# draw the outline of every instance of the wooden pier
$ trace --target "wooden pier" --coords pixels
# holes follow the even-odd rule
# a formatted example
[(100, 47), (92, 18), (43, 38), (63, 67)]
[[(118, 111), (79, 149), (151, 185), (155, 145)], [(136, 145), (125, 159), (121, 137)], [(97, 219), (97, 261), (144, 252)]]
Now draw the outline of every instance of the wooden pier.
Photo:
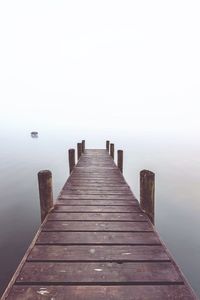
[(85, 150), (82, 154), (78, 151), (79, 162), (71, 169), (71, 173), (54, 206), (46, 216), (37, 234), (1, 299), (18, 300), (28, 299), (75, 300), (156, 300), (174, 299), (189, 300), (197, 298), (178, 267), (161, 241), (147, 215), (141, 209), (138, 202), (131, 191), (122, 174), (122, 162), (119, 169), (114, 162), (114, 149), (111, 156), (108, 150)]

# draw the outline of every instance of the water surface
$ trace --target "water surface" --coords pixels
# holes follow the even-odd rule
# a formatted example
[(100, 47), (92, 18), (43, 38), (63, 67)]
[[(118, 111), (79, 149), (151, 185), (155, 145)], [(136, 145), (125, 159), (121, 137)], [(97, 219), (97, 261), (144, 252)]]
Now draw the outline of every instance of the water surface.
[(156, 173), (156, 227), (167, 246), (195, 290), (200, 296), (200, 239), (198, 234), (200, 227), (200, 153), (200, 144), (192, 137), (153, 135), (149, 133), (137, 134), (104, 130), (94, 132), (90, 130), (82, 132), (81, 130), (68, 131), (67, 129), (59, 130), (40, 128), (38, 138), (31, 138), (29, 129), (13, 130), (1, 133), (0, 166), (0, 188), (1, 192), (0, 211), (0, 263), (1, 267), (0, 280), (1, 293), (3, 291), (38, 229), (40, 222), (39, 202), (37, 180), (37, 171), (44, 169), (50, 169), (53, 174), (54, 197), (55, 199), (67, 178), (69, 174), (67, 156), (67, 149), (75, 147), (77, 142), (86, 139), (86, 148), (105, 148), (105, 139), (109, 139), (116, 144), (116, 149), (124, 149), (124, 176), (135, 194), (139, 199), (139, 172), (143, 169), (149, 169)]

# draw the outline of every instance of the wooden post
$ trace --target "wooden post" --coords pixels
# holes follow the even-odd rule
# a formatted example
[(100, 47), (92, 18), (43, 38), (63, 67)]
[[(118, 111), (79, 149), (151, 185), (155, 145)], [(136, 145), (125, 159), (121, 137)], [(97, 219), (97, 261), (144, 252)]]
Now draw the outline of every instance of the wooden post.
[(77, 156), (78, 160), (79, 160), (82, 153), (82, 143), (77, 143)]
[(82, 140), (82, 153), (84, 153), (85, 149), (85, 140)]
[(113, 159), (114, 159), (114, 144), (112, 142), (110, 145), (110, 154)]
[(42, 223), (50, 210), (53, 206), (53, 201), (52, 182), (52, 173), (48, 170), (43, 170), (38, 173), (38, 180), (39, 190), (40, 202), (41, 220)]
[(122, 150), (118, 150), (118, 167), (120, 170), (122, 174), (123, 172), (123, 151)]
[(70, 149), (68, 150), (69, 164), (69, 169), (70, 173), (71, 173), (75, 165), (75, 149)]
[(140, 173), (140, 205), (142, 209), (148, 216), (153, 224), (154, 224), (155, 219), (154, 216), (155, 215), (154, 208), (154, 203), (155, 183), (155, 175), (153, 172), (146, 170), (142, 170)]
[(106, 143), (106, 150), (109, 151), (110, 141), (107, 140)]

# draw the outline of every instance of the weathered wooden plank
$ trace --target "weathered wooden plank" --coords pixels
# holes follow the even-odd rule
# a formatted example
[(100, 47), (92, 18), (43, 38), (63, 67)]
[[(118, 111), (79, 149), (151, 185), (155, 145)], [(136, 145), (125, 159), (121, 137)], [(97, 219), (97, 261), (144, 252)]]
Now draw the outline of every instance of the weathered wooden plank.
[[(95, 167), (90, 167), (92, 166), (87, 167), (84, 163), (84, 166), (82, 167), (76, 167), (72, 175), (73, 177), (75, 173), (76, 174), (87, 174), (96, 175), (98, 176), (102, 174), (106, 176), (113, 175), (117, 177), (119, 177), (123, 178), (123, 175), (119, 173), (117, 167), (109, 167), (108, 165), (104, 167), (105, 168), (99, 166)], [(101, 165), (103, 164), (101, 163), (100, 163)]]
[[(76, 193), (77, 191), (86, 193), (87, 195), (87, 191), (93, 191), (97, 192), (97, 191), (101, 193), (107, 192), (111, 192), (115, 191), (116, 192), (121, 192), (119, 193), (123, 194), (127, 192), (130, 193), (130, 189), (128, 187), (124, 187), (120, 188), (119, 186), (113, 187), (103, 187), (103, 188), (100, 186), (90, 186), (88, 185), (83, 187), (79, 185), (80, 186), (73, 186), (71, 184), (69, 188), (69, 186), (65, 186), (67, 187), (63, 189), (65, 190), (69, 190), (69, 192), (73, 192)], [(131, 194), (132, 196), (132, 193)]]
[(150, 222), (102, 222), (98, 221), (94, 222), (90, 221), (91, 222), (73, 221), (68, 222), (66, 221), (47, 221), (43, 226), (43, 231), (133, 231), (131, 232), (138, 231), (153, 231), (153, 228)]
[(115, 181), (109, 181), (109, 182), (105, 180), (105, 179), (100, 182), (99, 181), (97, 182), (94, 180), (76, 179), (71, 179), (71, 176), (66, 183), (67, 184), (74, 185), (74, 186), (78, 185), (84, 187), (82, 186), (87, 187), (87, 186), (96, 187), (119, 187), (117, 186), (124, 187), (128, 187), (127, 183), (126, 183), (123, 181), (119, 181), (119, 183), (118, 183)]
[(86, 186), (90, 186), (94, 185), (94, 186), (98, 185), (107, 186), (126, 186), (126, 184), (121, 180), (108, 180), (108, 181), (105, 179), (98, 180), (94, 179), (71, 179), (67, 182), (69, 183), (77, 185), (78, 184)]
[[(105, 163), (101, 160), (100, 160), (97, 162), (92, 161), (90, 160), (83, 162), (82, 161), (82, 160), (79, 162), (83, 164), (83, 166), (77, 165), (75, 171), (77, 172), (81, 172), (81, 171), (86, 173), (90, 172), (101, 173), (105, 173), (109, 170), (110, 173), (117, 173), (118, 168), (114, 165), (109, 163), (110, 162), (105, 162)], [(123, 178), (123, 175), (122, 174), (118, 174), (121, 175)], [(93, 165), (96, 164), (97, 166)]]
[(110, 286), (101, 286), (103, 285), (95, 286), (80, 285), (72, 286), (53, 286), (49, 285), (47, 286), (43, 285), (33, 286), (31, 285), (27, 286), (23, 285), (17, 286), (15, 285), (12, 289), (10, 294), (7, 300), (43, 300), (41, 299), (77, 300), (142, 300), (193, 300), (197, 299), (188, 289), (185, 285), (155, 285), (148, 285), (132, 286), (128, 285)]
[(115, 165), (114, 161), (109, 161), (109, 157), (102, 156), (100, 157), (96, 157), (96, 160), (93, 160), (95, 159), (91, 157), (89, 158), (82, 157), (81, 161), (79, 161), (77, 165), (76, 164), (78, 170), (84, 167), (86, 169), (91, 169), (97, 167), (95, 166), (102, 168), (100, 169), (105, 169), (105, 167), (107, 167), (113, 169), (113, 168), (116, 169), (116, 165)]
[(95, 161), (94, 159), (90, 157), (90, 158), (83, 157), (81, 161), (79, 162), (78, 162), (77, 166), (78, 168), (85, 167), (90, 168), (98, 166), (102, 168), (104, 168), (104, 166), (112, 168), (116, 168), (116, 166), (114, 162), (115, 161), (109, 161), (109, 157), (107, 158), (104, 156), (101, 157), (97, 157)]
[(65, 213), (61, 213), (63, 212), (57, 213), (56, 212), (50, 214), (48, 220), (77, 220), (92, 221), (92, 220), (109, 221), (147, 221), (148, 219), (146, 215), (142, 213), (94, 213), (70, 213), (72, 212)]
[(101, 161), (99, 160), (96, 164), (93, 160), (91, 163), (88, 159), (88, 161), (80, 162), (78, 162), (77, 167), (78, 168), (89, 167), (89, 164), (91, 164), (91, 168), (97, 168), (99, 167), (101, 169), (106, 169), (104, 168), (113, 169), (111, 168), (115, 167), (114, 162), (113, 163), (109, 163), (109, 162), (104, 163)]
[(102, 244), (117, 244), (138, 245), (138, 244), (145, 245), (150, 245), (148, 244), (156, 245), (161, 243), (157, 235), (153, 232), (41, 232), (41, 233), (36, 242), (36, 244), (72, 244), (70, 245), (77, 244), (97, 244), (95, 245)]
[(120, 179), (118, 178), (124, 179), (123, 176), (124, 175), (119, 174), (117, 169), (114, 170), (107, 167), (105, 170), (100, 171), (100, 168), (96, 168), (96, 171), (95, 169), (87, 170), (88, 171), (84, 170), (87, 168), (80, 169), (76, 168), (73, 173), (72, 175), (72, 179), (74, 177), (93, 177), (100, 178), (98, 177), (107, 178), (113, 178)]
[(69, 199), (79, 199), (77, 200), (86, 199), (92, 199), (97, 200), (95, 199), (106, 200), (134, 200), (133, 196), (119, 195), (104, 195), (100, 194), (94, 195), (69, 195), (64, 193), (66, 192), (62, 192), (61, 195), (62, 198)]
[[(111, 165), (108, 163), (105, 164), (101, 161), (98, 162), (96, 167), (92, 165), (92, 162), (90, 161), (84, 163), (83, 167), (77, 166), (76, 167), (75, 172), (79, 172), (88, 173), (92, 172), (98, 174), (104, 173), (108, 175), (108, 171), (112, 174), (117, 174), (118, 168), (115, 166)], [(122, 174), (118, 174), (122, 177), (123, 179), (123, 175)]]
[(103, 205), (122, 206), (139, 205), (138, 201), (134, 200), (98, 200), (76, 200), (78, 199), (73, 200), (69, 199), (59, 198), (59, 200), (57, 203), (57, 205), (85, 205), (83, 206), (92, 205), (96, 205), (105, 206)]
[(62, 193), (58, 199), (59, 201), (58, 205), (60, 202), (60, 200), (69, 202), (67, 201), (71, 200), (72, 201), (77, 201), (77, 204), (80, 201), (84, 200), (85, 201), (99, 201), (99, 202), (103, 201), (107, 201), (109, 204), (109, 201), (115, 201), (116, 203), (116, 205), (121, 202), (123, 202), (121, 201), (129, 203), (131, 202), (138, 205), (139, 203), (137, 199), (130, 197), (132, 198), (114, 197), (114, 198), (112, 197), (108, 199), (108, 197), (99, 198), (99, 194), (97, 197), (96, 195), (90, 196), (92, 195), (88, 196), (81, 197), (75, 196), (71, 197), (67, 195), (65, 197)]
[(101, 172), (101, 168), (99, 168), (95, 171), (94, 169), (89, 171), (85, 171), (85, 166), (84, 168), (80, 169), (82, 168), (78, 169), (79, 168), (74, 169), (74, 171), (72, 175), (72, 179), (74, 177), (80, 178), (78, 177), (94, 177), (98, 178), (101, 177), (105, 179), (107, 178), (119, 179), (124, 180), (124, 178), (122, 174), (117, 175), (117, 170), (112, 171), (110, 168), (106, 167), (104, 171), (103, 169)]
[(97, 185), (93, 186), (87, 185), (73, 185), (69, 183), (64, 186), (64, 189), (67, 189), (72, 192), (80, 191), (87, 192), (87, 190), (94, 191), (119, 191), (124, 193), (127, 192), (125, 191), (130, 192), (130, 188), (126, 186), (119, 186), (121, 185), (115, 186), (105, 186)]
[(72, 174), (71, 178), (73, 178), (77, 177), (77, 178), (81, 177), (85, 178), (86, 177), (96, 177), (97, 179), (100, 177), (102, 177), (102, 179), (107, 179), (105, 178), (112, 179), (121, 180), (125, 181), (123, 175), (116, 172), (119, 170), (112, 170), (108, 167), (104, 168), (106, 169), (101, 171), (101, 168), (97, 167), (97, 170), (92, 169), (88, 171), (85, 171), (85, 168), (79, 169), (78, 171), (78, 168), (74, 169), (74, 171)]
[(95, 166), (94, 167), (94, 162), (89, 161), (83, 162), (80, 162), (80, 164), (82, 163), (83, 165), (82, 167), (79, 165), (76, 166), (75, 172), (80, 172), (87, 173), (91, 172), (98, 173), (105, 173), (109, 170), (110, 173), (114, 173), (117, 174), (118, 169), (115, 165), (111, 164), (108, 162), (105, 163), (101, 160), (99, 160), (99, 161), (95, 163), (97, 166)]
[(73, 175), (71, 179), (74, 181), (75, 180), (87, 180), (89, 182), (94, 181), (100, 183), (107, 183), (105, 182), (119, 184), (123, 183), (123, 179), (121, 179), (117, 177), (113, 177), (112, 175), (112, 177), (100, 176), (99, 177), (95, 176), (90, 176), (82, 175), (84, 176), (78, 175), (74, 176)]
[(121, 177), (113, 174), (109, 174), (105, 175), (106, 174), (101, 174), (95, 175), (94, 173), (88, 174), (90, 173), (83, 174), (81, 171), (79, 175), (79, 173), (73, 173), (72, 178), (73, 179), (81, 179), (88, 180), (86, 179), (97, 180), (103, 180), (105, 181), (106, 179), (118, 182), (118, 181), (123, 180), (123, 179), (122, 175)]
[(104, 206), (80, 206), (82, 205), (76, 206), (69, 206), (56, 205), (53, 210), (53, 212), (116, 212), (120, 213), (127, 212), (141, 212), (141, 210), (139, 207), (139, 206), (117, 206), (108, 206), (110, 205)]
[(107, 263), (89, 262), (85, 263), (79, 262), (68, 263), (48, 262), (30, 262), (24, 264), (20, 275), (16, 281), (20, 283), (27, 282), (31, 284), (31, 282), (58, 283), (64, 284), (65, 283), (98, 283), (147, 283), (163, 283), (161, 282), (170, 283), (179, 283), (183, 282), (181, 277), (171, 262), (125, 262), (121, 263), (111, 262)]
[[(98, 159), (92, 160), (94, 159), (86, 159), (82, 158), (79, 165), (76, 166), (76, 171), (83, 170), (85, 172), (93, 170), (97, 170), (97, 168), (99, 168), (99, 171), (105, 171), (106, 168), (108, 168), (112, 171), (116, 171), (117, 170), (117, 166), (111, 161), (109, 161), (109, 156), (107, 159), (104, 155), (104, 157)], [(94, 164), (96, 164), (99, 166), (97, 167), (95, 167)], [(80, 166), (80, 164), (82, 164), (85, 166)], [(105, 168), (104, 166), (105, 164)], [(99, 164), (101, 165), (98, 165)]]
[(34, 247), (29, 256), (28, 261), (76, 261), (132, 261), (150, 261), (169, 260), (169, 258), (162, 246), (107, 246), (85, 246), (81, 245), (75, 246), (53, 246), (39, 245)]
[[(99, 165), (94, 168), (95, 167), (89, 167), (89, 169), (85, 163), (83, 166), (84, 167), (76, 167), (75, 172), (77, 172), (77, 174), (88, 174), (88, 173), (92, 175), (93, 174), (99, 175), (104, 174), (105, 178), (106, 176), (108, 179), (110, 174), (116, 176), (117, 176), (117, 168), (113, 169), (113, 168), (107, 165), (101, 168), (102, 164), (101, 162)], [(120, 173), (118, 178), (124, 181), (125, 182), (124, 176), (121, 174)], [(72, 178), (75, 174), (73, 171)], [(87, 163), (90, 164), (90, 162)], [(96, 171), (95, 169), (96, 167)]]
[(87, 191), (83, 191), (76, 189), (78, 190), (73, 190), (65, 189), (64, 191), (63, 189), (63, 194), (66, 195), (78, 195), (82, 196), (87, 195), (105, 195), (103, 196), (115, 195), (120, 197), (122, 195), (126, 194), (126, 196), (132, 196), (132, 193), (128, 191), (127, 190), (125, 194), (123, 191), (107, 190), (102, 191), (101, 189), (93, 190), (88, 189)]
[(82, 156), (82, 159), (81, 160), (77, 165), (79, 168), (81, 164), (87, 165), (85, 166), (89, 167), (99, 163), (99, 162), (103, 163), (101, 165), (101, 168), (103, 164), (107, 164), (112, 166), (116, 168), (116, 166), (113, 160), (112, 159), (111, 161), (109, 156), (105, 156), (105, 155), (100, 156), (94, 155), (97, 157), (95, 158), (91, 156)]
[[(71, 187), (75, 188), (73, 187), (79, 186), (84, 189), (84, 188), (86, 189), (88, 185), (95, 188), (97, 187), (97, 188), (99, 187), (103, 189), (104, 188), (116, 188), (125, 189), (129, 189), (131, 190), (129, 185), (125, 182), (122, 180), (121, 179), (119, 184), (117, 183), (108, 182), (108, 180), (106, 183), (106, 178), (100, 180), (105, 181), (104, 185), (102, 182), (94, 183), (90, 182), (95, 180), (96, 179), (91, 179), (88, 183), (87, 180), (83, 178), (84, 179), (74, 179), (70, 177), (67, 181), (66, 180), (65, 186)], [(112, 181), (114, 181), (113, 179)]]
[(79, 180), (71, 180), (66, 183), (66, 185), (68, 185), (73, 188), (81, 188), (87, 190), (87, 188), (96, 189), (105, 189), (109, 190), (114, 188), (127, 189), (129, 188), (129, 186), (121, 182), (113, 181), (106, 182), (106, 180), (98, 180), (98, 181), (91, 179), (92, 180), (88, 179), (88, 180), (81, 179)]

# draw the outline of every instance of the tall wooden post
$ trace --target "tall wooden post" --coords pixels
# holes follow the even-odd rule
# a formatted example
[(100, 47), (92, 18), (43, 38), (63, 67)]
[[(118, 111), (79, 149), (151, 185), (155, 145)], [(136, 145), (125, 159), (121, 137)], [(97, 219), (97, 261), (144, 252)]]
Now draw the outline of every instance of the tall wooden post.
[(69, 169), (70, 173), (71, 173), (75, 165), (75, 149), (70, 149), (68, 150), (69, 164)]
[(53, 206), (53, 201), (52, 182), (52, 173), (48, 170), (43, 170), (38, 173), (38, 180), (39, 190), (40, 202), (41, 220), (42, 223), (50, 210)]
[(114, 159), (114, 144), (112, 142), (110, 145), (110, 154), (113, 159)]
[(118, 167), (120, 170), (122, 174), (123, 172), (123, 151), (121, 150), (119, 150), (117, 151), (118, 155)]
[(153, 224), (154, 224), (155, 218), (154, 204), (155, 200), (154, 201), (155, 187), (155, 175), (153, 172), (146, 170), (142, 170), (140, 173), (140, 205), (142, 209), (148, 216)]
[(82, 153), (84, 153), (85, 149), (85, 140), (82, 140)]
[(82, 143), (77, 143), (77, 159), (79, 160), (82, 153)]
[(106, 143), (106, 150), (109, 151), (110, 141), (107, 140)]

